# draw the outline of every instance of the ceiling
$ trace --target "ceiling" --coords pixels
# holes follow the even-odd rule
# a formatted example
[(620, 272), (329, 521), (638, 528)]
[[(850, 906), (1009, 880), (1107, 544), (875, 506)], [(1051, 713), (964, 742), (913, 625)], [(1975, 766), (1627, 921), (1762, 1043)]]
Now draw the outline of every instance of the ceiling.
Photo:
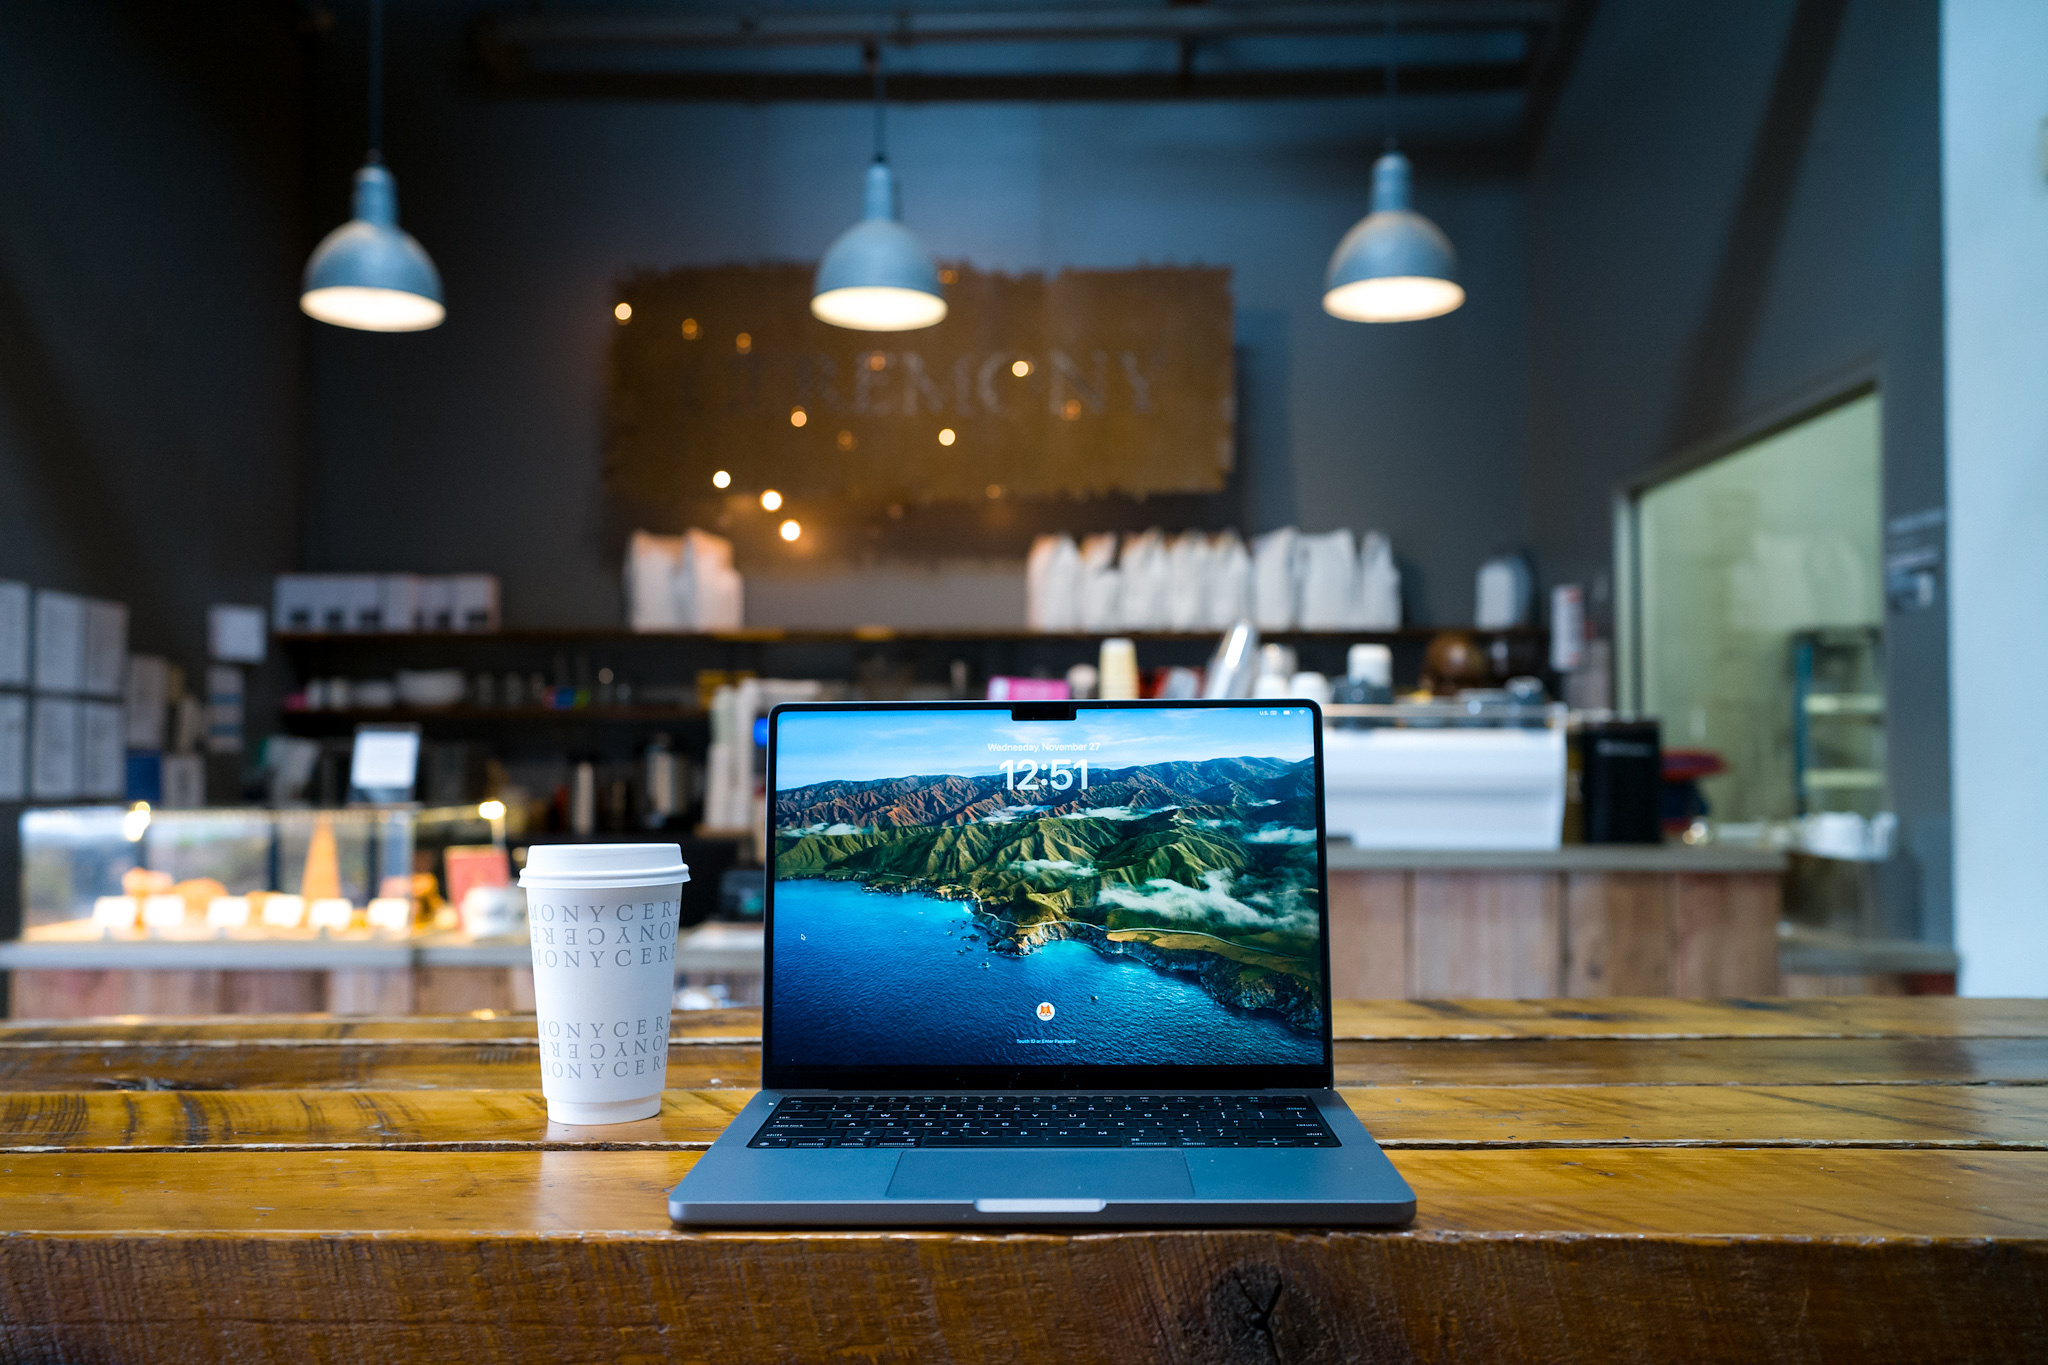
[(1238, 0), (1227, 3), (1124, 3), (897, 4), (887, 8), (806, 0), (718, 7), (645, 4), (616, 10), (557, 4), (488, 13), (472, 31), (476, 75), (491, 92), (510, 97), (776, 101), (871, 100), (879, 62), (891, 101), (1082, 101), (1303, 98), (1380, 95), (1387, 90), (1389, 55), (1397, 58), (1399, 92), (1423, 96), (1523, 94), (1523, 132), (1538, 132), (1589, 16), (1592, 0)]

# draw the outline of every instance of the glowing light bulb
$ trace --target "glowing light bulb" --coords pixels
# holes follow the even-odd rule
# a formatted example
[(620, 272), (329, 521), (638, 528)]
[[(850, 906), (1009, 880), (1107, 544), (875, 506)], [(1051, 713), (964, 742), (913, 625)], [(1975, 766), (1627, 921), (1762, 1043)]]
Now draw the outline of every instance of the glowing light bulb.
[(799, 406), (792, 409), (789, 420), (793, 427), (802, 428), (808, 420), (804, 407)]
[(1020, 378), (1028, 376), (1032, 372), (1032, 367), (1029, 361), (1022, 359), (1017, 359), (1010, 368), (1013, 375)]
[(782, 522), (779, 528), (780, 537), (787, 542), (794, 542), (801, 536), (801, 526), (796, 520), (790, 519)]
[(947, 428), (941, 430), (938, 435), (938, 441), (943, 446), (950, 446), (954, 444), (957, 438), (953, 429)]
[(760, 503), (764, 510), (774, 511), (780, 508), (783, 502), (782, 496), (777, 490), (770, 489), (764, 491), (760, 496)]
[(702, 329), (695, 318), (685, 318), (681, 324), (681, 333), (685, 340), (693, 341), (699, 338)]
[(504, 803), (498, 800), (492, 799), (479, 804), (477, 811), (479, 818), (489, 821), (494, 821), (504, 818), (507, 809)]
[(720, 469), (713, 474), (711, 480), (715, 488), (726, 489), (732, 483), (732, 477), (728, 471)]
[(614, 315), (618, 322), (622, 324), (629, 321), (633, 312), (631, 304), (621, 301), (614, 308)]

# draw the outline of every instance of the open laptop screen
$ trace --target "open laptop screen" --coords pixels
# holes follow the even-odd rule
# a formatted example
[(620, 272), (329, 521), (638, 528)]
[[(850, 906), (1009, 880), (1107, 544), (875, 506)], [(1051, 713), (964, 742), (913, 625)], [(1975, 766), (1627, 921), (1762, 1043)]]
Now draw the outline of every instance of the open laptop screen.
[(1216, 1084), (1321, 1084), (1329, 1056), (1316, 710), (1304, 703), (790, 706), (775, 713), (770, 756), (772, 852), (767, 1060), (771, 1084), (1090, 1084), (1159, 1083), (1198, 1067)]

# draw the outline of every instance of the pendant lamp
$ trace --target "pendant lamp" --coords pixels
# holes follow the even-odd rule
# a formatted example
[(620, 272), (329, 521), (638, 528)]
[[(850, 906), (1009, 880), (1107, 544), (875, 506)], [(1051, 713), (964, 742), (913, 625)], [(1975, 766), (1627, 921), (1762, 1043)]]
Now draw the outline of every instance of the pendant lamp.
[(1333, 316), (1351, 321), (1386, 322), (1417, 320), (1444, 315), (1462, 306), (1466, 293), (1456, 279), (1456, 254), (1448, 238), (1433, 222), (1410, 208), (1411, 163), (1397, 150), (1394, 132), (1398, 91), (1393, 5), (1387, 5), (1388, 127), (1386, 150), (1375, 164), (1371, 212), (1344, 236), (1332, 256), (1327, 269), (1323, 308)]
[(352, 220), (329, 233), (313, 252), (304, 271), (300, 304), (302, 311), (320, 321), (355, 329), (384, 332), (420, 331), (440, 325), (445, 316), (441, 281), (433, 262), (417, 241), (397, 226), (396, 181), (381, 163), (382, 0), (370, 0), (369, 101), (369, 151), (355, 178)]
[(828, 249), (815, 275), (811, 312), (820, 320), (844, 328), (880, 332), (912, 330), (932, 326), (944, 319), (948, 311), (934, 258), (902, 224), (897, 186), (886, 160), (884, 137), (885, 88), (878, 44), (874, 51), (876, 81), (875, 156), (865, 175), (863, 219), (838, 237)]

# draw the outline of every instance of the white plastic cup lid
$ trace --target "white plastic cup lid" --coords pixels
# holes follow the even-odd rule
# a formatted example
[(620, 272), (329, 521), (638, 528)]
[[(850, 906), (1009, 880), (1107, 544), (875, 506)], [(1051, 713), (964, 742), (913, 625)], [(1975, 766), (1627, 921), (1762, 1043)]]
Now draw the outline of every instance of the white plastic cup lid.
[(520, 886), (542, 886), (566, 889), (604, 889), (689, 882), (689, 868), (682, 860), (680, 846), (674, 843), (635, 843), (631, 844), (551, 844), (530, 846), (520, 881)]

